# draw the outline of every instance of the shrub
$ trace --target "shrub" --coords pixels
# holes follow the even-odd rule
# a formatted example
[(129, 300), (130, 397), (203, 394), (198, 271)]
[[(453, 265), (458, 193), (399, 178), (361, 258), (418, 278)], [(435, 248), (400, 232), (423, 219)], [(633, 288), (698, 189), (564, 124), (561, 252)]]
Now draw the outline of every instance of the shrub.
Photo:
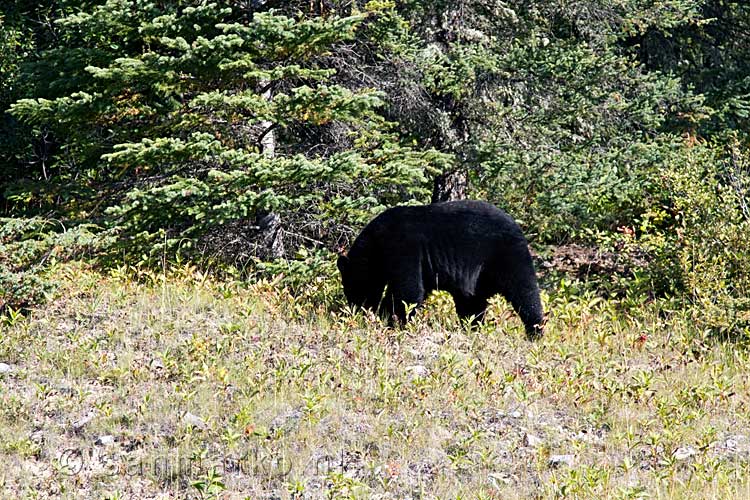
[(43, 303), (48, 295), (55, 290), (55, 282), (49, 272), (56, 262), (75, 258), (100, 249), (106, 245), (106, 240), (94, 234), (90, 225), (81, 225), (69, 230), (52, 221), (37, 217), (24, 219), (16, 218), (0, 218), (0, 311), (4, 309), (25, 309)]

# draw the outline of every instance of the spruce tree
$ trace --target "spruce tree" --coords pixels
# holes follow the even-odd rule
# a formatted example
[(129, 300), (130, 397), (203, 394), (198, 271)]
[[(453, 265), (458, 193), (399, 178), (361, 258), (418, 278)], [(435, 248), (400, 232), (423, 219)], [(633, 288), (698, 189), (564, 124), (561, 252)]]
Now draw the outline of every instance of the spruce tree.
[[(107, 227), (127, 251), (137, 250), (147, 258), (178, 247), (184, 250), (212, 241), (210, 234), (219, 234), (240, 219), (252, 230), (258, 213), (279, 213), (293, 242), (322, 239), (333, 223), (346, 227), (363, 222), (378, 207), (426, 197), (429, 172), (441, 166), (445, 157), (429, 150), (416, 150), (400, 143), (391, 126), (379, 113), (384, 95), (370, 88), (349, 88), (331, 81), (335, 71), (321, 64), (327, 53), (352, 40), (364, 23), (378, 23), (378, 6), (345, 16), (291, 17), (271, 11), (247, 14), (213, 3), (163, 7), (144, 1), (112, 0), (57, 21), (67, 46), (46, 50), (29, 73), (42, 84), (35, 91), (39, 97), (20, 100), (11, 107), (12, 115), (38, 131), (50, 130), (62, 148), (46, 179), (37, 179), (37, 204), (48, 202), (70, 219), (95, 219)], [(301, 126), (315, 131), (324, 147), (327, 129), (337, 129), (340, 142), (333, 147), (299, 151), (290, 140)], [(275, 155), (264, 154), (263, 146), (276, 133)]]

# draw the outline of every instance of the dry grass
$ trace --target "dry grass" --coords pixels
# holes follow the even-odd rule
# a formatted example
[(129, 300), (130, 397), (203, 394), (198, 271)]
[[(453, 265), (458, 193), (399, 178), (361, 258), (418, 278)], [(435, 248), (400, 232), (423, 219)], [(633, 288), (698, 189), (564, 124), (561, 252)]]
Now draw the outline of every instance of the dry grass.
[(494, 304), (490, 318), (480, 331), (465, 331), (452, 313), (448, 298), (437, 296), (404, 331), (390, 330), (374, 319), (294, 300), (271, 284), (218, 283), (188, 268), (169, 276), (115, 274), (105, 277), (73, 265), (58, 269), (64, 293), (26, 318), (10, 315), (3, 318), (0, 357), (12, 370), (0, 375), (0, 489), (17, 498), (557, 498), (749, 498), (750, 422), (750, 365), (746, 346), (714, 340), (694, 330), (685, 314), (652, 304), (630, 312), (619, 312), (615, 303), (572, 296), (546, 297), (551, 316), (546, 337), (534, 344), (525, 340), (520, 323), (502, 303)]

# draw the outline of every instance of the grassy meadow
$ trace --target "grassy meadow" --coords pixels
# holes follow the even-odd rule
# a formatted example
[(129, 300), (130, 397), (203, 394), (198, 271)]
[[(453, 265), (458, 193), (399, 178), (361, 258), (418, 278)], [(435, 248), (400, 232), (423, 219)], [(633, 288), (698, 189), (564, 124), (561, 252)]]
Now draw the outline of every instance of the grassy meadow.
[(53, 269), (63, 286), (48, 304), (23, 316), (8, 312), (2, 319), (0, 347), (0, 489), (14, 498), (205, 498), (230, 499), (343, 498), (451, 498), (458, 499), (573, 498), (750, 499), (750, 364), (747, 346), (697, 331), (691, 318), (665, 301), (628, 305), (562, 290), (543, 297), (549, 314), (546, 336), (537, 342), (526, 341), (520, 321), (501, 299), (493, 304), (486, 324), (472, 332), (458, 323), (449, 297), (436, 295), (405, 329), (389, 329), (376, 318), (343, 308), (294, 298), (274, 282), (217, 281), (189, 266), (163, 275), (122, 270), (103, 275), (82, 266), (66, 264)]

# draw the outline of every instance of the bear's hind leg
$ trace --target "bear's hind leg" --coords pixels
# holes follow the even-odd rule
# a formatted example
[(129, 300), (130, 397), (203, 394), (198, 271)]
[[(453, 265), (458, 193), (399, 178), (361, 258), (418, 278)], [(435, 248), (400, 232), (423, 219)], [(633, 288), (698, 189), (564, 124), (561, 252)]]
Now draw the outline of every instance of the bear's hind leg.
[(483, 288), (488, 292), (501, 294), (511, 305), (524, 324), (527, 338), (531, 340), (540, 337), (543, 333), (544, 314), (532, 258), (527, 245), (523, 242), (504, 249), (490, 272), (486, 276), (487, 281)]
[(524, 324), (526, 333), (528, 339), (532, 340), (539, 337), (543, 334), (543, 323), (544, 319), (539, 290), (535, 282), (533, 283), (528, 283), (524, 286), (520, 286), (504, 294), (505, 298), (509, 301), (513, 308)]

